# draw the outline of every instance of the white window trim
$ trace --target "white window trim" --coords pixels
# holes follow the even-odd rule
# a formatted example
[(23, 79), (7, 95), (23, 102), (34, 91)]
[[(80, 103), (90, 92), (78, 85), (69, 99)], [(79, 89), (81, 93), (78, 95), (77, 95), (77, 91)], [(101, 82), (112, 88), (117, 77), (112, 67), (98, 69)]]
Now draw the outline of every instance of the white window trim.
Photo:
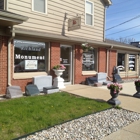
[(82, 71), (82, 75), (96, 75), (97, 73), (98, 72), (94, 70), (92, 71)]
[(38, 13), (43, 14), (47, 14), (48, 10), (47, 12), (48, 5), (48, 1), (47, 3), (48, 0), (45, 0), (45, 13), (34, 10), (34, 0), (32, 0), (32, 11)]
[(48, 75), (47, 72), (27, 72), (25, 73), (13, 73), (13, 79), (30, 79), (34, 77), (34, 76), (47, 75)]
[[(85, 0), (85, 25), (90, 26), (94, 26), (94, 2), (88, 1), (90, 0)], [(92, 15), (92, 25), (86, 24), (86, 2), (92, 3), (93, 9), (93, 14), (87, 13), (88, 14)]]

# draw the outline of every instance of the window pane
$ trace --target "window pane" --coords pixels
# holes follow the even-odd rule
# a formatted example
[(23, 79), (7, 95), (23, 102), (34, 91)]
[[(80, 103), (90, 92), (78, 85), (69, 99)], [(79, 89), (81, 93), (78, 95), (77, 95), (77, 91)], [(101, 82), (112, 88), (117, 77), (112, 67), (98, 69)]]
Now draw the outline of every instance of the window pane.
[(37, 42), (21, 40), (14, 40), (14, 47), (15, 45), (14, 52), (14, 72), (30, 72), (41, 71), (45, 71), (45, 43), (41, 42)]
[(45, 0), (34, 0), (34, 10), (37, 11), (44, 13), (45, 13)]
[(93, 14), (93, 7), (92, 3), (91, 3), (87, 1), (86, 2), (86, 13)]
[(92, 15), (86, 14), (86, 24), (91, 25), (92, 25), (92, 20), (93, 22), (92, 18)]
[(129, 71), (135, 71), (135, 55), (131, 54), (129, 56)]
[(82, 66), (82, 70), (85, 71), (91, 71), (96, 69), (95, 66), (95, 49), (91, 50), (86, 51), (88, 52), (83, 52), (83, 57)]
[(119, 53), (118, 52), (118, 56), (117, 67), (118, 67), (120, 71), (124, 71), (125, 69), (125, 54)]

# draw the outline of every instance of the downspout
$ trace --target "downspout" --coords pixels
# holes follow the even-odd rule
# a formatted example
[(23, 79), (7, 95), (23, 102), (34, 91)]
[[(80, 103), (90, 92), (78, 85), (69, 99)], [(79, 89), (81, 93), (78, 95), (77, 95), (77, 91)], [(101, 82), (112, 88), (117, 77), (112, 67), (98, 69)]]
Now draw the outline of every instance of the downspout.
[(13, 27), (12, 25), (11, 30), (12, 34), (8, 41), (8, 86), (11, 86), (11, 42), (15, 36), (15, 32), (13, 31)]
[(50, 46), (50, 41), (48, 44), (48, 56), (47, 60), (48, 62), (46, 72), (48, 71), (48, 75), (50, 75), (51, 68), (50, 65), (51, 59), (50, 61), (51, 55), (50, 57), (51, 53)]
[(108, 53), (109, 55), (108, 51), (109, 53), (108, 49), (106, 49), (107, 53), (107, 58), (106, 56), (107, 61), (106, 59), (107, 64), (105, 65), (107, 65), (106, 68), (106, 72), (108, 75)]
[(5, 0), (4, 5), (4, 10), (8, 11), (8, 0)]

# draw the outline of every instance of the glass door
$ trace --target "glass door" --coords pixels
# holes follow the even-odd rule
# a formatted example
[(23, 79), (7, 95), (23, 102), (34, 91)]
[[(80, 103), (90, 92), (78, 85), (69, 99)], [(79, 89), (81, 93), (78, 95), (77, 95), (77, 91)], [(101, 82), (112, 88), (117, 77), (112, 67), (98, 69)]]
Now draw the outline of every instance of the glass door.
[(72, 82), (72, 46), (66, 45), (61, 45), (60, 48), (61, 46), (60, 60), (60, 64), (62, 64), (66, 67), (65, 71), (64, 71), (62, 76), (61, 76), (64, 80), (65, 83), (71, 84)]

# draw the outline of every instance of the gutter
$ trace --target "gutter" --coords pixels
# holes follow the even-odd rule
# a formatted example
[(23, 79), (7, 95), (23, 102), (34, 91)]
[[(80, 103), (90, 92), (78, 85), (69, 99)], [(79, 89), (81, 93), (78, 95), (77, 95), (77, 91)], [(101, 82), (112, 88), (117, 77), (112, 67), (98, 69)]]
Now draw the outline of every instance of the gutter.
[(7, 11), (5, 12), (1, 11), (0, 14), (0, 16), (4, 17), (11, 18), (18, 20), (22, 21), (21, 22), (29, 20), (28, 19), (28, 17), (23, 16), (13, 13)]
[(11, 42), (15, 36), (15, 33), (13, 29), (13, 25), (11, 28), (11, 30), (12, 34), (8, 41), (8, 86), (11, 86)]

